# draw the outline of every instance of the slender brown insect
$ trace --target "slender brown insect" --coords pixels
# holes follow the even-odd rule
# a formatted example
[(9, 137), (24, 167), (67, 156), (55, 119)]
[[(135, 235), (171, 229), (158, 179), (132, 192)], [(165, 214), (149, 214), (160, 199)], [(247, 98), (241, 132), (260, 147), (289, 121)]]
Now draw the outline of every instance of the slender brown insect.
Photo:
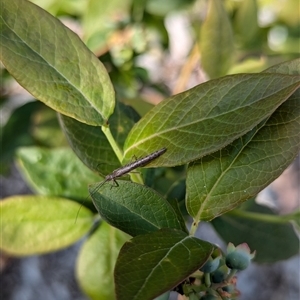
[[(110, 174), (107, 175), (103, 181), (99, 183), (92, 192), (91, 194), (93, 194), (97, 192), (105, 183), (109, 181), (113, 181), (116, 185), (117, 186), (119, 186), (116, 180), (118, 178), (122, 176), (127, 174), (137, 168), (145, 166), (163, 154), (168, 150), (165, 147), (161, 149), (154, 152), (131, 163), (129, 163), (115, 170)], [(76, 223), (79, 212), (78, 210), (75, 223)]]
[(116, 179), (129, 173), (135, 169), (139, 167), (141, 167), (145, 166), (166, 152), (167, 151), (166, 147), (156, 151), (150, 154), (131, 163), (129, 163), (115, 170), (110, 174), (108, 174), (102, 182), (97, 186), (93, 192), (93, 193), (97, 191), (102, 185), (109, 181), (112, 181), (118, 186)]

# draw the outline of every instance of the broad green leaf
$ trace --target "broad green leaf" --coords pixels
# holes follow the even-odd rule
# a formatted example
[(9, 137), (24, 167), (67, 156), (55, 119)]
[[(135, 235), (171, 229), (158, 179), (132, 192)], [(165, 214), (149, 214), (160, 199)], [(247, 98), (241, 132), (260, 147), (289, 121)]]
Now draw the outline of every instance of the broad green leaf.
[(7, 198), (0, 202), (1, 216), (0, 228), (1, 236), (1, 249), (9, 254), (19, 256), (48, 253), (64, 248), (74, 243), (84, 236), (91, 228), (93, 224), (93, 213), (85, 207), (81, 207), (75, 202), (63, 198), (29, 195), (27, 196), (15, 196)]
[(1, 0), (0, 29), (0, 58), (7, 69), (25, 89), (48, 106), (61, 113), (91, 125), (104, 125), (114, 109), (114, 91), (106, 70), (100, 61), (86, 47), (76, 34), (67, 28), (58, 20), (42, 9), (28, 1), (21, 0), (17, 1)]
[(264, 73), (276, 73), (294, 75), (299, 75), (300, 73), (300, 58), (296, 59), (278, 64), (271, 67), (265, 70), (264, 69)]
[(116, 229), (106, 223), (102, 222), (95, 232), (94, 232), (83, 245), (78, 258), (76, 268), (76, 273), (78, 281), (83, 291), (88, 295), (90, 299), (99, 300), (115, 299), (113, 273), (118, 254), (124, 243), (128, 240), (128, 236)]
[(196, 221), (203, 220), (210, 220), (232, 209), (255, 195), (279, 176), (289, 165), (300, 151), (300, 140), (299, 136), (300, 120), (300, 89), (277, 109), (270, 118), (264, 121), (249, 132), (223, 149), (210, 155), (206, 156), (190, 165), (187, 176), (187, 192), (186, 203), (188, 212)]
[(148, 234), (138, 236), (125, 243), (120, 252), (115, 269), (115, 274), (116, 294), (118, 300), (137, 299), (149, 300), (173, 288), (204, 264), (214, 249), (213, 245), (209, 243), (188, 235), (180, 231), (168, 229), (162, 229), (162, 230)]
[(43, 195), (54, 196), (62, 196), (79, 200), (87, 198), (88, 194), (88, 184), (99, 181), (100, 177), (87, 168), (82, 163), (74, 154), (71, 149), (67, 148), (55, 149), (50, 149), (52, 150), (36, 147), (26, 147), (18, 149), (17, 158), (19, 169), (33, 190)]
[(163, 147), (168, 149), (166, 153), (147, 166), (172, 166), (184, 164), (216, 151), (224, 147), (253, 128), (272, 113), (281, 104), (300, 86), (300, 77), (280, 74), (260, 74), (247, 74), (231, 75), (204, 83), (184, 92), (174, 96), (162, 102), (145, 115), (132, 129), (125, 143), (125, 159), (129, 160), (133, 155), (143, 156)]
[(253, 203), (252, 204), (247, 211), (241, 210), (235, 210), (218, 218), (214, 219), (212, 223), (220, 236), (227, 242), (231, 242), (235, 245), (246, 242), (249, 246), (251, 250), (256, 250), (255, 261), (262, 263), (273, 263), (280, 260), (284, 260), (299, 253), (299, 240), (293, 229), (293, 226), (289, 222), (284, 220), (284, 216), (277, 216), (272, 213), (270, 209)]
[[(75, 153), (83, 162), (86, 165), (91, 169), (98, 172), (100, 169), (102, 174), (106, 174), (110, 173), (117, 168), (120, 167), (120, 163), (109, 142), (100, 127), (86, 125), (64, 115), (59, 115), (60, 124), (67, 138), (70, 145)], [(115, 110), (109, 121), (110, 129), (115, 140), (119, 147), (122, 148), (126, 138), (134, 123), (138, 121), (139, 117), (135, 110), (130, 107), (118, 102)]]
[(219, 0), (210, 0), (208, 3), (208, 11), (204, 23), (201, 25), (199, 47), (201, 52), (201, 65), (210, 78), (216, 78), (225, 75), (230, 67), (231, 66), (234, 52), (234, 45), (232, 27), (228, 16), (223, 4), (223, 1)]
[(100, 169), (103, 176), (108, 173), (111, 173), (112, 171), (120, 166), (120, 164), (117, 157), (113, 151), (107, 139), (99, 126), (92, 126), (81, 123), (74, 119), (63, 115), (59, 115), (60, 124), (72, 149), (82, 162), (92, 170), (100, 173)]
[(173, 228), (186, 231), (186, 227), (182, 228), (182, 224), (176, 213), (170, 204), (160, 195), (155, 191), (145, 186), (131, 182), (118, 180), (118, 187), (113, 187), (110, 183), (105, 184), (98, 190), (96, 191), (98, 184), (90, 186), (89, 190), (94, 203), (102, 218), (115, 227), (133, 236), (158, 230), (162, 228)]

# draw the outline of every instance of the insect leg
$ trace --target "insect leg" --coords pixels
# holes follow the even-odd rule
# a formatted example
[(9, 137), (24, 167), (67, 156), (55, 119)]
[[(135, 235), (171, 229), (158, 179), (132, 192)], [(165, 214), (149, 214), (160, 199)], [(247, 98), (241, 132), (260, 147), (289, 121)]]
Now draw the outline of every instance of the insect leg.
[(111, 185), (111, 189), (114, 187), (119, 187), (119, 186), (118, 182), (114, 179), (111, 180), (113, 180), (113, 184)]

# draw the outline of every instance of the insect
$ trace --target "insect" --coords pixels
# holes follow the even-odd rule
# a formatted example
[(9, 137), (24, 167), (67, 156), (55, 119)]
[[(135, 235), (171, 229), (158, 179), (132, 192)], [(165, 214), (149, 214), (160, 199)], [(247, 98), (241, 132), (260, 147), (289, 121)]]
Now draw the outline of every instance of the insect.
[[(117, 187), (118, 186), (119, 186), (116, 180), (116, 178), (118, 178), (129, 173), (130, 172), (139, 167), (142, 167), (148, 164), (163, 154), (168, 150), (165, 147), (161, 149), (154, 152), (131, 163), (129, 163), (115, 170), (110, 174), (107, 175), (104, 180), (97, 185), (94, 189), (91, 194), (95, 194), (100, 188), (102, 186), (107, 182), (109, 181), (113, 181)], [(75, 222), (76, 223), (79, 212), (80, 211), (78, 211)]]
[(118, 184), (116, 180), (116, 178), (120, 177), (129, 173), (135, 169), (139, 167), (141, 167), (145, 166), (166, 152), (167, 151), (166, 147), (156, 151), (146, 156), (136, 160), (136, 161), (129, 163), (115, 170), (110, 174), (108, 174), (102, 182), (97, 186), (93, 192), (93, 193), (97, 191), (102, 185), (109, 181), (113, 181), (118, 187)]

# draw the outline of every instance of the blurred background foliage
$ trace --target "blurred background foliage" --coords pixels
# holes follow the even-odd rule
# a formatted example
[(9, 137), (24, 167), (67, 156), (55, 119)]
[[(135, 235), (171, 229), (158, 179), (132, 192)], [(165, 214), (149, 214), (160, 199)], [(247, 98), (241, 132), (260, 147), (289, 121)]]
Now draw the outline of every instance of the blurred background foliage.
[[(116, 91), (117, 99), (132, 106), (143, 116), (152, 106), (170, 95), (178, 93), (206, 80), (234, 73), (258, 72), (270, 66), (299, 56), (299, 4), (297, 0), (274, 1), (270, 0), (213, 1), (195, 0), (112, 0), (108, 1), (90, 0), (34, 0), (33, 2), (57, 17), (80, 36), (84, 42), (106, 66)], [(0, 103), (1, 113), (1, 175), (6, 174), (13, 159), (16, 149), (21, 146), (36, 145), (49, 148), (65, 146), (67, 144), (58, 124), (55, 112), (33, 98), (18, 85), (1, 65), (1, 99)]]

